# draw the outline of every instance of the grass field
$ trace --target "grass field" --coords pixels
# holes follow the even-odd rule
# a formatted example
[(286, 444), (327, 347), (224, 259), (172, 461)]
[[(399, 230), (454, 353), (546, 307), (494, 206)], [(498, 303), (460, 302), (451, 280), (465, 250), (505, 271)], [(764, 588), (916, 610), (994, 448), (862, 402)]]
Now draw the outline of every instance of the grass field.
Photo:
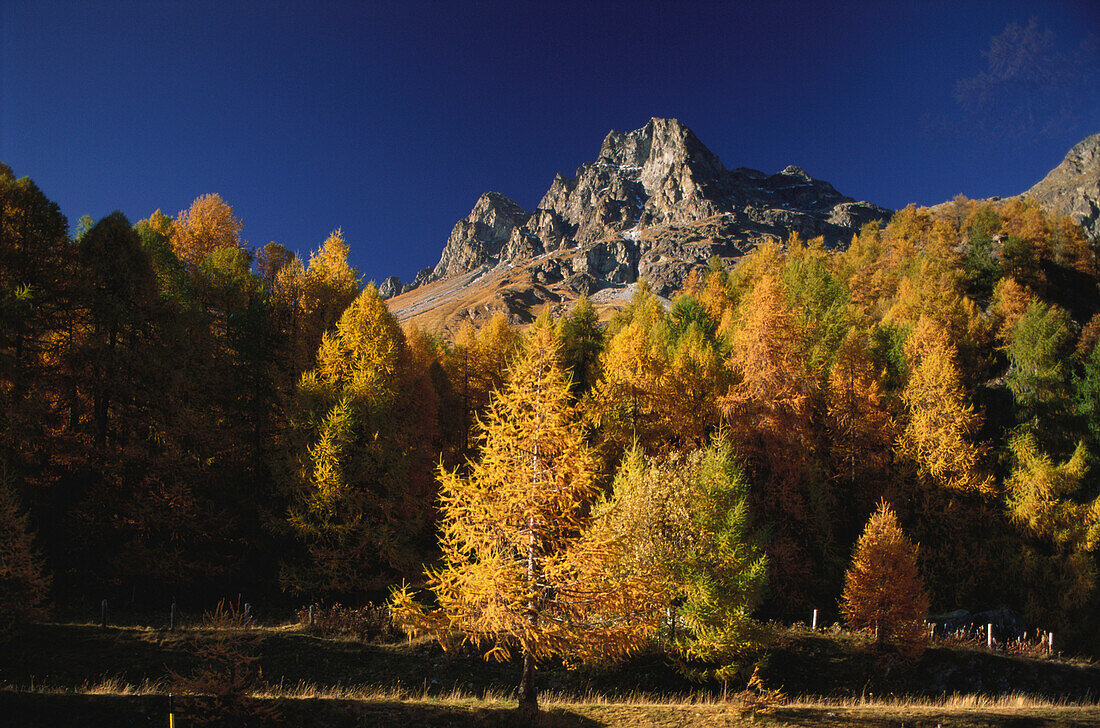
[[(930, 649), (916, 664), (906, 665), (876, 656), (860, 637), (789, 630), (778, 633), (760, 664), (768, 687), (781, 687), (791, 697), (767, 714), (744, 714), (737, 700), (723, 700), (721, 686), (689, 683), (656, 650), (620, 666), (568, 671), (553, 665), (540, 671), (545, 726), (864, 726), (868, 728), (958, 726), (1100, 726), (1100, 670), (1087, 662), (1022, 658), (960, 647)], [(250, 724), (288, 726), (517, 726), (512, 689), (518, 677), (517, 665), (486, 663), (474, 654), (444, 653), (430, 644), (374, 643), (312, 635), (291, 624), (246, 630), (264, 681), (251, 695), (266, 717)], [(202, 664), (202, 646), (219, 639), (219, 634), (194, 627), (173, 631), (135, 626), (102, 629), (90, 624), (49, 623), (34, 625), (0, 651), (0, 725), (55, 726), (167, 725), (168, 692), (180, 690), (170, 674), (189, 674)], [(208, 696), (177, 696), (178, 727), (193, 725), (215, 712)], [(245, 725), (240, 716), (223, 724)]]

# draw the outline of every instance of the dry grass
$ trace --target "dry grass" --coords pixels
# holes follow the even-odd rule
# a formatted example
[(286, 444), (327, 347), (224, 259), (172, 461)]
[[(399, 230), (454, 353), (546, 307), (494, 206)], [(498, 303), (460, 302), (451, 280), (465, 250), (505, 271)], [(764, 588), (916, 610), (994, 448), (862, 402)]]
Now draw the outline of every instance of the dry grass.
[(169, 693), (164, 680), (151, 680), (147, 679), (137, 683), (132, 683), (116, 676), (105, 676), (95, 681), (87, 681), (80, 685), (61, 685), (49, 682), (37, 682), (33, 680), (27, 685), (17, 685), (9, 683), (0, 683), (0, 692), (30, 693), (52, 695), (132, 696), (163, 695)]
[[(1095, 700), (1054, 699), (1022, 693), (1007, 695), (955, 694), (934, 698), (918, 698), (903, 696), (844, 698), (801, 696), (785, 700), (777, 706), (792, 709), (922, 709), (938, 711), (1009, 710), (1051, 710), (1071, 708), (1100, 709), (1100, 703)], [(411, 689), (371, 685), (325, 685), (303, 681), (292, 685), (274, 684), (250, 693), (251, 697), (266, 699), (382, 702), (468, 703), (505, 704), (515, 701), (511, 690), (494, 689), (478, 692), (457, 688), (440, 693), (427, 686)], [(736, 701), (702, 691), (686, 696), (671, 697), (640, 692), (613, 697), (594, 691), (578, 694), (560, 691), (542, 691), (539, 702), (549, 706), (571, 707), (582, 706), (689, 707), (704, 706), (719, 707), (730, 706)], [(170, 692), (164, 680), (144, 680), (136, 684), (112, 675), (75, 686), (54, 685), (47, 682), (18, 685), (0, 683), (0, 691), (84, 695), (160, 695)]]
[[(677, 700), (639, 693), (615, 699), (593, 692), (580, 695), (550, 692), (540, 696), (545, 725), (668, 728), (675, 726), (771, 726), (775, 728), (884, 728), (888, 726), (960, 726), (964, 728), (988, 728), (996, 726), (1049, 726), (1061, 728), (1100, 724), (1100, 706), (1092, 702), (1050, 700), (1023, 694), (994, 697), (983, 695), (952, 695), (937, 699), (918, 700), (901, 698), (843, 700), (809, 697), (788, 700), (767, 716), (747, 715), (738, 704), (703, 692)], [(508, 691), (489, 690), (479, 694), (457, 689), (446, 693), (431, 693), (427, 688), (412, 690), (365, 685), (325, 686), (303, 682), (291, 686), (274, 685), (251, 695), (266, 704), (288, 711), (288, 716), (307, 716), (341, 725), (352, 719), (375, 725), (417, 725), (423, 723), (471, 726), (512, 725), (515, 700)], [(167, 693), (165, 685), (157, 682), (130, 684), (111, 676), (73, 688), (38, 685), (18, 688), (0, 684), (0, 701), (4, 692), (31, 693), (63, 700), (80, 699), (146, 700)], [(191, 712), (203, 703), (191, 703)]]

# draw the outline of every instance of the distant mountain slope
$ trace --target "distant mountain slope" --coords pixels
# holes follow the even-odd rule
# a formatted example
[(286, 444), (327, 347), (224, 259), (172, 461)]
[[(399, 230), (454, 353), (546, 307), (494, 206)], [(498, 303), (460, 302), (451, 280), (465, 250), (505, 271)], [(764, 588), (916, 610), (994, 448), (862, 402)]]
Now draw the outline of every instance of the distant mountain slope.
[(1094, 243), (1100, 242), (1100, 134), (1094, 134), (1076, 145), (1068, 152), (1063, 162), (1048, 173), (1045, 178), (1024, 193), (1034, 198), (1050, 210), (1069, 216), (1081, 225), (1089, 239)]
[(402, 320), (414, 320), (432, 330), (452, 330), (463, 317), (478, 320), (502, 310), (516, 321), (530, 320), (532, 309), (546, 302), (563, 304), (580, 296), (645, 280), (663, 296), (680, 288), (692, 270), (704, 267), (713, 256), (731, 262), (766, 240), (784, 240), (794, 231), (806, 238), (823, 236), (828, 246), (844, 246), (865, 222), (889, 218), (890, 210), (841, 195), (833, 186), (792, 165), (773, 175), (746, 168), (727, 170), (690, 130), (675, 119), (652, 119), (643, 128), (627, 133), (613, 131), (605, 137), (596, 161), (582, 165), (572, 179), (557, 175), (535, 210), (529, 213), (501, 193), (489, 192), (481, 196), (468, 216), (456, 224), (434, 269), (424, 269), (411, 284), (403, 286), (394, 277), (382, 283), (382, 295), (392, 296), (391, 308)]

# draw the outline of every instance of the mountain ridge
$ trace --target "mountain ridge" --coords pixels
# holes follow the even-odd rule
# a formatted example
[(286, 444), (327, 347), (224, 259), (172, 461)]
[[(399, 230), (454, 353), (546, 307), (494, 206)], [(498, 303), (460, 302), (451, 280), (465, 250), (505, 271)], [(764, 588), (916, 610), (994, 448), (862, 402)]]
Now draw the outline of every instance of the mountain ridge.
[[(487, 283), (485, 273), (509, 271), (510, 291), (487, 292), (480, 304), (449, 312), (445, 320), (430, 320), (430, 329), (453, 329), (453, 316), (479, 319), (499, 309), (518, 322), (530, 319), (530, 308), (541, 303), (561, 303), (579, 296), (646, 280), (658, 294), (668, 294), (681, 287), (693, 270), (704, 268), (713, 256), (729, 263), (765, 241), (783, 241), (794, 231), (806, 238), (822, 236), (827, 246), (844, 246), (865, 222), (887, 220), (892, 211), (842, 195), (828, 182), (815, 179), (793, 164), (772, 175), (744, 167), (729, 169), (679, 120), (654, 118), (641, 128), (628, 132), (613, 130), (604, 137), (595, 161), (582, 163), (573, 177), (556, 174), (547, 191), (530, 213), (501, 192), (481, 194), (470, 213), (455, 224), (435, 268), (423, 269), (409, 285), (389, 277), (379, 288), (400, 320), (424, 318), (427, 298), (443, 306), (441, 280), (483, 271), (469, 281)], [(459, 289), (450, 295), (470, 298)]]

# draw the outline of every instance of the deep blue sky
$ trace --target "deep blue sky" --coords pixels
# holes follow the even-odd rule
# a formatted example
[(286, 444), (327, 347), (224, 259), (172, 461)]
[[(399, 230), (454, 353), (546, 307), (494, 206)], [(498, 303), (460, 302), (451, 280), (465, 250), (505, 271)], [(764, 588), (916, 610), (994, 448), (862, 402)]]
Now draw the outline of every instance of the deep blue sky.
[(173, 216), (200, 194), (217, 191), (234, 207), (253, 246), (276, 240), (307, 256), (333, 228), (343, 227), (353, 261), (368, 280), (396, 274), (408, 281), (419, 268), (435, 264), (450, 229), (485, 190), (500, 190), (531, 210), (558, 171), (571, 175), (580, 163), (593, 160), (607, 130), (639, 128), (652, 116), (677, 117), (730, 167), (751, 166), (770, 173), (795, 163), (846, 194), (897, 209), (909, 202), (932, 204), (962, 193), (974, 197), (1019, 193), (1041, 178), (1079, 140), (1100, 130), (1100, 2), (820, 2), (702, 3), (608, 2), (394, 3), (140, 2), (4, 0), (0, 14), (0, 160), (33, 179), (71, 220), (121, 209), (134, 222), (158, 208)]

